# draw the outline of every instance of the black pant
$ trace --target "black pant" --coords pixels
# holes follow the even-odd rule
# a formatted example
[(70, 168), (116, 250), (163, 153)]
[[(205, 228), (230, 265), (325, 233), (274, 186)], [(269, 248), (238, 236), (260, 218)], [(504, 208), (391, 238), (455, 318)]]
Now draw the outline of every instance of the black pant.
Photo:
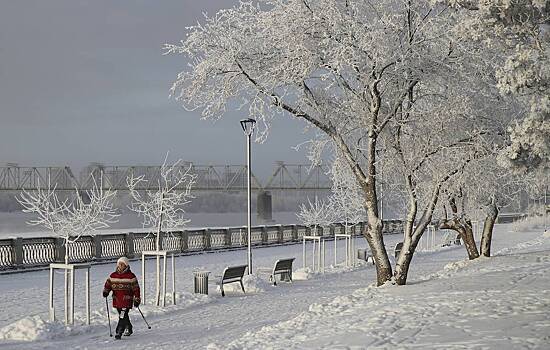
[(116, 329), (116, 333), (118, 334), (122, 334), (128, 328), (131, 332), (132, 330), (132, 325), (129, 318), (129, 310), (131, 309), (125, 308), (117, 308), (117, 310), (119, 314), (119, 320)]

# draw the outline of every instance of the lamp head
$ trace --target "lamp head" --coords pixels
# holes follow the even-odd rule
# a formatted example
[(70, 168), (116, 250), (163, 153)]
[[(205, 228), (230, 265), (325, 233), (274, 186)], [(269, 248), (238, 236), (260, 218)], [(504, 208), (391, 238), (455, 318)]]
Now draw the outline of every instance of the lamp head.
[(256, 120), (254, 119), (249, 118), (247, 119), (240, 120), (240, 123), (243, 130), (246, 136), (250, 136), (252, 133), (254, 129), (256, 122)]

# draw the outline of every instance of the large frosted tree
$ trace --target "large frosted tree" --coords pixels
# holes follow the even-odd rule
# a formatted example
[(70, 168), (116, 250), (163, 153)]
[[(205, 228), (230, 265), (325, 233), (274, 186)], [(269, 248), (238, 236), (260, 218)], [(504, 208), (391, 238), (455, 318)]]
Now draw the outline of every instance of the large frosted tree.
[[(369, 244), (376, 263), (378, 285), (392, 279), (393, 271), (384, 245), (378, 201), (378, 169), (392, 153), (384, 151), (389, 147), (384, 140), (394, 134), (396, 125), (433, 125), (426, 118), (433, 118), (431, 113), (417, 113), (414, 120), (402, 117), (417, 104), (415, 91), (435, 91), (432, 85), (455, 77), (459, 73), (452, 68), (466, 55), (459, 46), (454, 46), (449, 26), (454, 20), (454, 12), (444, 5), (423, 1), (386, 0), (377, 2), (345, 0), (275, 0), (271, 1), (242, 1), (234, 8), (221, 11), (189, 30), (187, 38), (178, 45), (166, 45), (166, 53), (184, 53), (189, 61), (189, 68), (179, 74), (172, 88), (172, 93), (187, 109), (200, 110), (203, 118), (220, 118), (230, 106), (240, 105), (246, 107), (250, 116), (261, 122), (260, 139), (267, 137), (272, 119), (279, 114), (287, 114), (307, 121), (329, 139), (351, 170), (361, 190), (368, 225), (363, 233)], [(454, 173), (451, 169), (438, 181)], [(407, 268), (401, 281), (406, 281)], [(407, 130), (418, 132), (417, 126)], [(419, 230), (416, 237), (420, 237), (424, 230)]]
[(550, 166), (550, 0), (443, 0), (444, 2), (462, 10), (463, 20), (456, 25), (457, 32), (467, 39), (481, 43), (489, 50), (500, 52), (500, 59), (494, 61), (494, 69), (500, 91), (504, 96), (513, 97), (524, 103), (524, 113), (509, 125), (509, 145), (502, 150), (500, 158), (501, 164), (521, 173), (528, 171), (547, 171)]

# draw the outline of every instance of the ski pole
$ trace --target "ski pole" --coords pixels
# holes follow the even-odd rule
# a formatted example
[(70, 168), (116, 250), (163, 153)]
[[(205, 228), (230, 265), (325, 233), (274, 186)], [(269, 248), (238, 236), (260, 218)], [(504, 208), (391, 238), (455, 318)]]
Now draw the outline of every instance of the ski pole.
[(111, 324), (110, 317), (108, 301), (107, 297), (105, 297), (107, 313), (109, 326), (109, 334), (111, 338), (112, 336)]
[(151, 327), (146, 320), (144, 316), (144, 315), (138, 305), (137, 308), (141, 315), (144, 321), (148, 327), (148, 329), (151, 329)]

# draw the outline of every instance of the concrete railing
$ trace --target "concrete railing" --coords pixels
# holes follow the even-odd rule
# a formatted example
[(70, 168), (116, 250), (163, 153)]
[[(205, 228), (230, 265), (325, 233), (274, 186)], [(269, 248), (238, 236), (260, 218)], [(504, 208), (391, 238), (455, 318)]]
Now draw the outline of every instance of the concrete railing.
[[(116, 234), (100, 234), (93, 236), (82, 236), (78, 241), (71, 243), (66, 247), (63, 239), (54, 237), (20, 238), (0, 239), (0, 271), (14, 271), (47, 266), (51, 263), (64, 261), (66, 249), (68, 249), (70, 262), (86, 262), (90, 263), (114, 260), (121, 256), (136, 258), (140, 256), (142, 251), (155, 250), (155, 236), (150, 233), (130, 233)], [(166, 232), (161, 233), (161, 250), (173, 251), (180, 255), (205, 251), (238, 248), (244, 248), (247, 244), (247, 232), (246, 227), (229, 227), (227, 228), (212, 228)], [(303, 235), (313, 235), (332, 236), (336, 233), (344, 233), (344, 224), (337, 223), (324, 227), (312, 228), (300, 225), (288, 225), (256, 226), (251, 229), (251, 242), (253, 246), (263, 246), (301, 242)], [(398, 220), (384, 221), (384, 233), (390, 234), (403, 232), (403, 223)], [(360, 223), (351, 228), (352, 234), (359, 235), (365, 229), (365, 223)]]

